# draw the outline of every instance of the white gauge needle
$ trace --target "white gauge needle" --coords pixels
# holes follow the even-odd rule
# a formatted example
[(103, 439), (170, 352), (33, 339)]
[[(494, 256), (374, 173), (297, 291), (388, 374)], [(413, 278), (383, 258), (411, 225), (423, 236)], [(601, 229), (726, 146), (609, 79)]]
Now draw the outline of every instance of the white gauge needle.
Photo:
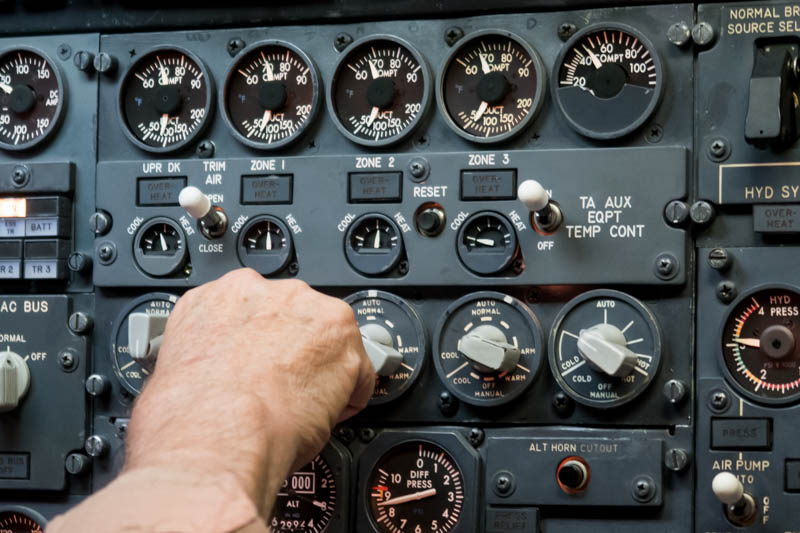
[(262, 132), (265, 130), (267, 125), (271, 119), (272, 118), (272, 114), (271, 110), (265, 110), (262, 120), (260, 130)]
[(738, 338), (734, 340), (740, 344), (751, 347), (756, 348), (760, 348), (760, 339), (754, 338)]
[(159, 235), (160, 239), (160, 243), (162, 248), (162, 251), (167, 251), (168, 248), (165, 237), (164, 237), (163, 233), (160, 233)]
[(378, 116), (380, 110), (377, 106), (373, 106), (369, 117), (366, 124), (369, 128), (373, 124), (375, 120)]
[(490, 66), (484, 54), (479, 54), (479, 56), (481, 64), (482, 71), (485, 75), (490, 73)]
[(476, 121), (480, 120), (480, 119), (486, 111), (487, 110), (489, 106), (488, 102), (484, 101), (482, 101), (477, 111), (473, 120)]
[(267, 231), (266, 246), (266, 250), (272, 250), (272, 243), (270, 222), (268, 220), (267, 225)]
[(272, 65), (267, 61), (265, 61), (265, 69), (267, 77), (267, 81), (274, 81), (274, 71)]
[(602, 63), (596, 55), (589, 49), (584, 45), (584, 48), (588, 54), (592, 63), (596, 69), (600, 69), (603, 65)]
[(160, 84), (163, 85), (168, 85), (169, 83), (168, 71), (167, 70), (163, 65), (159, 58), (158, 62), (160, 74)]
[(368, 60), (369, 65), (371, 73), (373, 79), (376, 79), (380, 77), (379, 73), (373, 62), (374, 61)]
[(12, 87), (3, 83), (0, 83), (0, 89), (6, 93), (10, 95), (13, 91)]
[(434, 496), (438, 493), (436, 488), (432, 488), (427, 490), (407, 495), (394, 498), (378, 503), (378, 507), (391, 506), (413, 501), (415, 501)]
[(166, 113), (164, 113), (161, 118), (160, 121), (160, 136), (164, 136), (166, 128), (169, 122), (169, 115)]
[(381, 232), (379, 228), (379, 226), (377, 230), (376, 229), (376, 234), (373, 246), (374, 249), (379, 249), (381, 244)]
[(327, 508), (327, 504), (315, 500), (311, 502), (313, 505), (323, 510)]
[(480, 244), (484, 244), (483, 245), (492, 247), (495, 245), (495, 241), (491, 239), (479, 238), (475, 240)]

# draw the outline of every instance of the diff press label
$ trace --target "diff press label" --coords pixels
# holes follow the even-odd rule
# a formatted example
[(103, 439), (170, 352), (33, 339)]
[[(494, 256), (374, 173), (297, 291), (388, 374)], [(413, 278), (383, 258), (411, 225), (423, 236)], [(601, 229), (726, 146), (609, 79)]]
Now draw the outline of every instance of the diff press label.
[(761, 5), (743, 6), (735, 5), (724, 7), (722, 16), (723, 24), (722, 33), (732, 36), (775, 35), (800, 33), (800, 4), (781, 4), (769, 5), (759, 4)]

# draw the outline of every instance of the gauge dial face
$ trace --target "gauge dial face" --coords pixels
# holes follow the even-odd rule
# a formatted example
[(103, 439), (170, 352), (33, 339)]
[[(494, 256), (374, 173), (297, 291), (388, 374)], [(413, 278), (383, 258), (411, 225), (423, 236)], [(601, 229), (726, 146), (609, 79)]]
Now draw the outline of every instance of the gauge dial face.
[(381, 36), (356, 42), (347, 50), (337, 66), (329, 94), (329, 109), (338, 128), (352, 141), (367, 146), (381, 146), (397, 142), (411, 133), (423, 115), (430, 99), (430, 87), (428, 69), (421, 56), (409, 43), (393, 37)]
[(144, 313), (156, 316), (169, 316), (179, 297), (165, 293), (151, 293), (134, 300), (118, 317), (114, 324), (114, 331), (111, 342), (112, 361), (115, 373), (120, 382), (126, 390), (134, 396), (139, 394), (151, 372), (131, 357), (128, 345), (128, 318), (133, 313)]
[(371, 472), (366, 489), (370, 516), (376, 529), (383, 533), (412, 533), (421, 531), (435, 533), (444, 533), (454, 530), (462, 514), (465, 492), (461, 470), (451, 455), (440, 447), (431, 443), (414, 441), (397, 445), (381, 458)]
[(213, 83), (201, 61), (189, 52), (175, 48), (164, 48), (147, 53), (132, 66), (124, 78), (120, 94), (120, 104), (124, 130), (129, 139), (142, 149), (153, 152), (163, 152), (176, 150), (188, 144), (203, 130), (209, 119), (212, 103)]
[(441, 82), (439, 97), (440, 107), (455, 131), (465, 138), (477, 142), (495, 142), (510, 138), (523, 130), (538, 113), (541, 107), (545, 85), (545, 68), (536, 51), (519, 38), (511, 34), (490, 31), (480, 33), (468, 38), (456, 49), (448, 60)]
[(598, 139), (609, 139), (621, 137), (640, 127), (652, 114), (659, 102), (663, 87), (663, 72), (658, 54), (648, 40), (633, 28), (620, 25), (592, 26), (575, 35), (565, 46), (556, 63), (556, 72), (553, 89), (556, 102), (571, 126), (583, 135)]
[(4, 52), (0, 57), (0, 149), (11, 150), (20, 150), (30, 148), (47, 138), (57, 128), (63, 107), (64, 89), (58, 69), (40, 52), (22, 48)]
[(44, 522), (40, 522), (27, 514), (19, 511), (2, 511), (0, 514), (0, 530), (4, 533), (42, 533), (44, 529)]
[[(629, 402), (641, 394), (655, 378), (661, 362), (661, 345), (659, 329), (652, 314), (639, 300), (618, 291), (600, 289), (587, 292), (569, 302), (557, 316), (549, 339), (549, 355), (551, 370), (562, 389), (577, 402), (596, 408), (610, 408)], [(612, 360), (618, 354), (624, 354), (626, 359)]]
[(337, 502), (336, 482), (331, 468), (322, 455), (318, 455), (314, 460), (301, 468), (284, 481), (278, 493), (269, 529), (274, 533), (322, 533), (326, 531), (334, 516)]
[(500, 273), (510, 265), (517, 252), (517, 239), (515, 231), (510, 223), (504, 216), (497, 213), (485, 211), (477, 213), (471, 216), (462, 224), (457, 237), (457, 251), (460, 259), (468, 269), (478, 274), (487, 275)]
[(183, 231), (174, 221), (165, 217), (157, 217), (146, 222), (139, 228), (134, 241), (134, 256), (138, 266), (146, 273), (151, 276), (160, 277), (171, 275), (180, 269), (185, 263), (188, 255)]
[(533, 383), (542, 363), (544, 342), (539, 321), (526, 305), (514, 298), (497, 292), (479, 292), (461, 298), (448, 307), (439, 322), (433, 344), (434, 359), (439, 377), (451, 392), (467, 403), (484, 406), (504, 404), (518, 397)]
[(239, 257), (244, 266), (252, 268), (263, 275), (269, 275), (277, 273), (285, 268), (292, 256), (293, 248), (292, 239), (286, 226), (281, 220), (271, 216), (260, 216), (250, 220), (240, 233), (238, 249)]
[(724, 325), (722, 336), (722, 350), (726, 371), (737, 387), (749, 397), (767, 403), (788, 403), (800, 399), (800, 343), (796, 342), (800, 334), (800, 293), (797, 289), (785, 287), (775, 287), (757, 291), (742, 298), (732, 309)]
[(299, 137), (317, 113), (319, 97), (319, 84), (317, 71), (310, 59), (301, 51), (288, 43), (280, 41), (266, 41), (254, 45), (244, 51), (241, 58), (233, 65), (228, 74), (223, 105), (227, 122), (232, 128), (238, 140), (251, 147), (263, 149), (276, 149), (287, 145)]
[(369, 290), (356, 293), (344, 299), (352, 307), (363, 336), (375, 337), (374, 341), (390, 339), (390, 348), (402, 353), (402, 361), (391, 375), (383, 376), (376, 374), (376, 382), (370, 405), (383, 404), (399, 397), (410, 388), (419, 376), (426, 358), (426, 341), (424, 329), (417, 313), (405, 300), (384, 291)]
[(377, 214), (367, 214), (354, 221), (347, 232), (345, 238), (345, 248), (346, 256), (352, 267), (363, 274), (370, 275), (385, 274), (395, 267), (403, 253), (403, 240), (399, 229), (391, 219), (383, 215)]

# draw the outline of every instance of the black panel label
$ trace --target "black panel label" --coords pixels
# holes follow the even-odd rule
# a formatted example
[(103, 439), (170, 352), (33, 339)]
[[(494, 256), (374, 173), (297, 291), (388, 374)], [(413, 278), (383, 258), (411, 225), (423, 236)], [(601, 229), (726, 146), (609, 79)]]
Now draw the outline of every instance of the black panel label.
[(463, 170), (461, 173), (461, 200), (512, 200), (516, 198), (516, 170), (498, 170), (490, 169), (488, 170)]
[(241, 204), (287, 204), (292, 203), (293, 185), (293, 174), (287, 174), (283, 175), (242, 175)]
[(156, 206), (179, 205), (179, 196), (180, 192), (187, 184), (187, 177), (169, 178), (138, 178), (138, 186), (137, 205), (144, 206)]
[(29, 454), (19, 453), (0, 453), (0, 479), (29, 479)]
[(782, 163), (758, 163), (719, 165), (717, 204), (751, 204), (800, 203), (800, 162), (786, 162)]
[(349, 184), (349, 201), (352, 203), (375, 202), (400, 202), (402, 198), (402, 172), (377, 172), (363, 173), (357, 172), (348, 174)]

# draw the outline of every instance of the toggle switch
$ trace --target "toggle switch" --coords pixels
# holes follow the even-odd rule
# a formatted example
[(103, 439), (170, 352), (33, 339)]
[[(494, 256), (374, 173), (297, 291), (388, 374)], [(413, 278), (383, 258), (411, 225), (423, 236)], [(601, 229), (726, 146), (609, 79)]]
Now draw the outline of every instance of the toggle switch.
[(403, 361), (403, 357), (401, 353), (394, 348), (391, 335), (384, 327), (376, 324), (367, 324), (360, 328), (363, 344), (369, 358), (377, 374), (381, 376), (389, 376), (395, 373)]
[(475, 328), (459, 340), (458, 349), (463, 354), (471, 361), (485, 368), (495, 372), (508, 372), (514, 369), (519, 361), (520, 351), (517, 347), (508, 343), (505, 334), (497, 327), (490, 325), (482, 325)]
[(728, 520), (734, 525), (738, 527), (746, 527), (753, 524), (758, 514), (758, 509), (755, 501), (751, 495), (745, 492), (741, 481), (733, 474), (729, 472), (720, 472), (712, 479), (712, 490), (717, 498), (725, 505), (725, 514)]
[(21, 356), (9, 350), (0, 352), (0, 413), (8, 412), (14, 410), (18, 406), (20, 401), (28, 392), (30, 385), (30, 371), (27, 364)]
[(536, 225), (542, 231), (546, 233), (550, 233), (556, 230), (562, 222), (563, 218), (562, 212), (556, 204), (552, 202), (547, 192), (541, 184), (535, 180), (529, 179), (522, 182), (518, 188), (518, 197), (533, 214)]
[(210, 239), (219, 238), (225, 233), (228, 223), (227, 217), (222, 209), (217, 206), (213, 206), (207, 196), (203, 194), (201, 190), (193, 186), (187, 186), (182, 189), (179, 195), (179, 204), (186, 210), (189, 215), (198, 220), (199, 226), (203, 235)]
[(156, 315), (139, 312), (130, 314), (128, 318), (128, 344), (130, 356), (139, 364), (149, 370), (153, 370), (163, 339), (163, 334), (169, 317), (165, 315)]

